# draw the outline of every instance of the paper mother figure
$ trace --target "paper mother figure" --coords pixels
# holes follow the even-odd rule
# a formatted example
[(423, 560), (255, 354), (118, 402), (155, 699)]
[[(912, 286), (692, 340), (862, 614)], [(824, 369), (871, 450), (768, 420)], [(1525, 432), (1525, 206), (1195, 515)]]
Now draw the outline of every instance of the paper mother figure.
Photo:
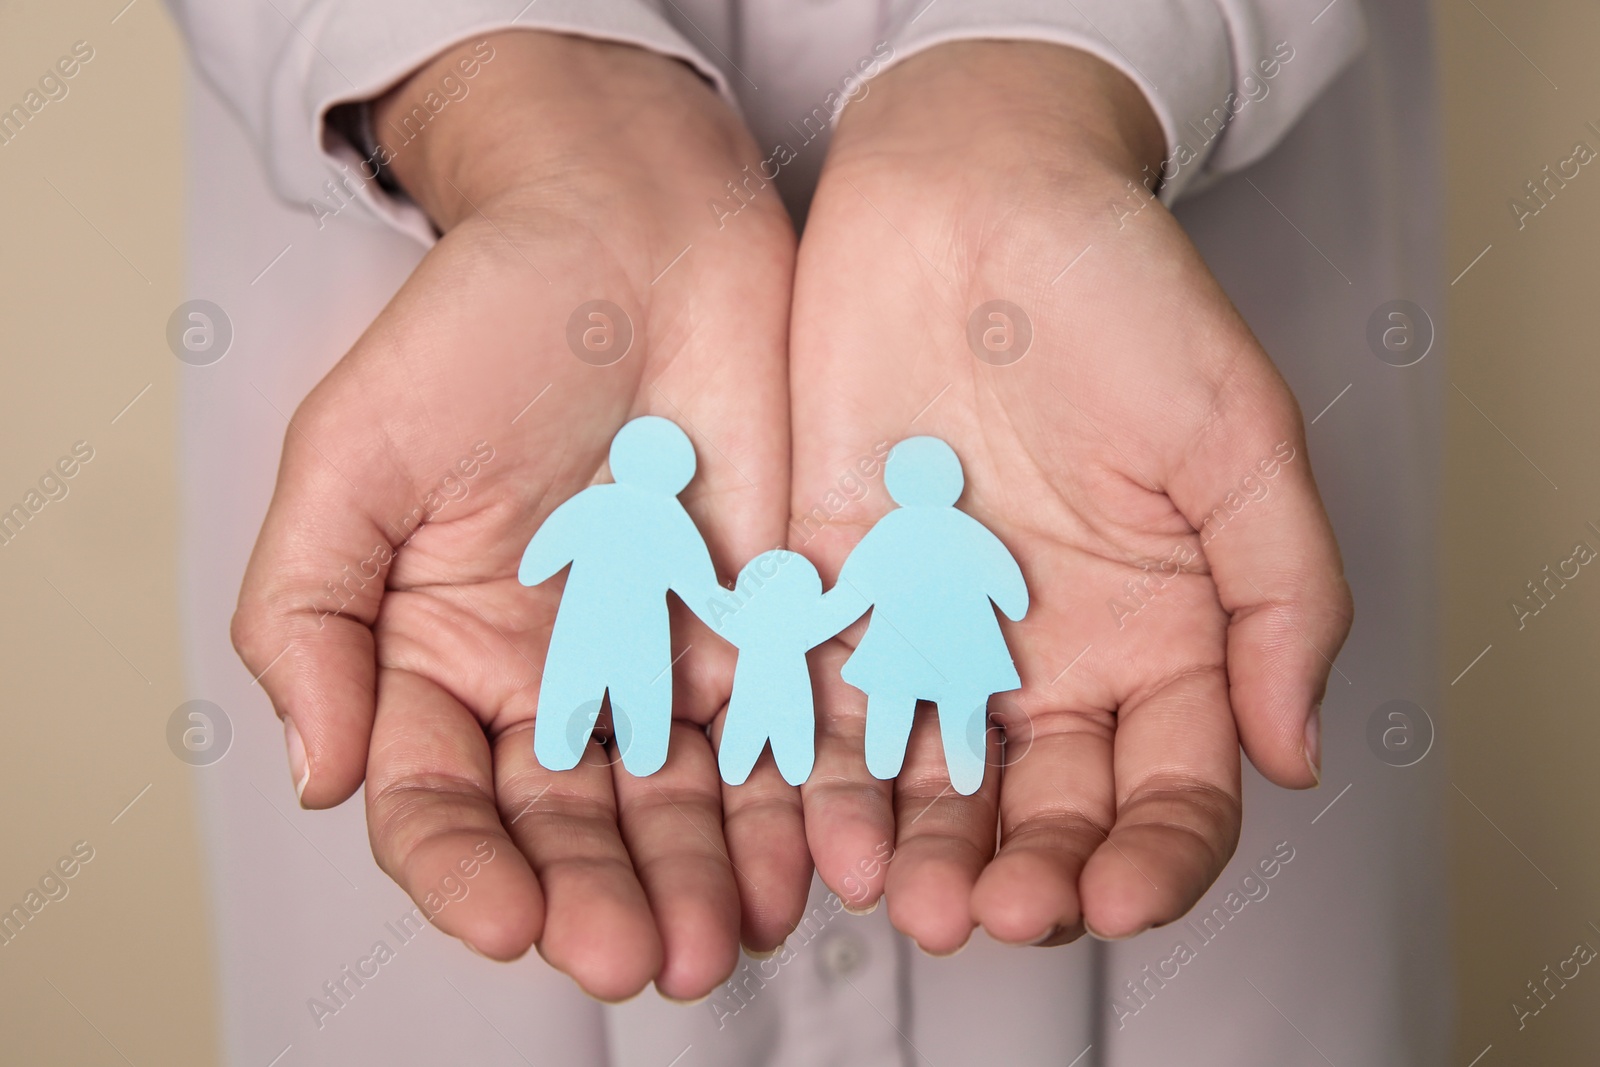
[(962, 466), (950, 446), (938, 438), (922, 436), (903, 440), (891, 450), (884, 468), (885, 489), (898, 505), (871, 528), (843, 564), (838, 585), (852, 589), (873, 608), (866, 634), (841, 671), (844, 681), (868, 694), (865, 743), (868, 770), (879, 779), (894, 778), (901, 768), (918, 699), (935, 703), (951, 785), (959, 794), (970, 795), (982, 784), (987, 746), (987, 702), (990, 695), (1020, 687), (1020, 679), (993, 610), (995, 605), (1015, 622), (1024, 618), (1029, 597), (1020, 567), (999, 539), (978, 521), (953, 507), (965, 487)]

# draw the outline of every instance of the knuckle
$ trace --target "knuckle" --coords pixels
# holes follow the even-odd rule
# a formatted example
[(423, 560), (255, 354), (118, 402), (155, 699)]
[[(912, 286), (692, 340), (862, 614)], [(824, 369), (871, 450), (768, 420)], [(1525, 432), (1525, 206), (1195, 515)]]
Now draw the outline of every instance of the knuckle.
[(243, 598), (231, 618), (229, 632), (232, 645), (242, 661), (253, 673), (266, 664), (263, 657), (267, 627), (266, 611), (257, 602)]
[(1187, 776), (1167, 775), (1144, 783), (1137, 788), (1135, 797), (1119, 815), (1119, 823), (1129, 816), (1133, 817), (1132, 825), (1162, 830), (1192, 839), (1207, 855), (1214, 870), (1220, 870), (1234, 852), (1242, 822), (1242, 798), (1215, 784)]

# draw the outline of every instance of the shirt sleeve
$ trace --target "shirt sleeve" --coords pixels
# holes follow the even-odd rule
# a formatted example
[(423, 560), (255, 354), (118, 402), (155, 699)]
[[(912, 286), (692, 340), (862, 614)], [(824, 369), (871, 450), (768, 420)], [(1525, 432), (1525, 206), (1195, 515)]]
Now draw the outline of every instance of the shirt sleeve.
[[(355, 195), (385, 221), (429, 245), (436, 237), (424, 213), (406, 198), (387, 194), (373, 179), (373, 170), (349, 139), (328, 126), (328, 113), (340, 105), (373, 100), (443, 51), (481, 36), (517, 28), (561, 32), (644, 47), (686, 61), (732, 102), (724, 76), (667, 21), (655, 0), (414, 0), (168, 0), (198, 68), (240, 117), (263, 161), (275, 190), (290, 201), (310, 203), (328, 195), (330, 183)], [(457, 93), (471, 93), (470, 77), (463, 72)]]
[(895, 52), (885, 68), (941, 43), (977, 39), (1035, 40), (1086, 50), (1120, 70), (1142, 90), (1163, 128), (1168, 150), (1161, 167), (1161, 198), (1168, 203), (1225, 173), (1245, 167), (1269, 153), (1342, 69), (1365, 47), (1365, 21), (1357, 0), (1104, 0), (915, 0), (892, 22), (888, 39)]

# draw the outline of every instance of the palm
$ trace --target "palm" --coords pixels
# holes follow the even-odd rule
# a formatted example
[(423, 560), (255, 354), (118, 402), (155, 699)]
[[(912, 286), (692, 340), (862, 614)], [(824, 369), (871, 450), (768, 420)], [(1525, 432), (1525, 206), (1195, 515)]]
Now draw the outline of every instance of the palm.
[[(378, 862), (419, 901), (485, 840), (496, 849), (468, 898), (435, 920), (488, 955), (509, 959), (537, 940), (542, 953), (600, 997), (625, 997), (653, 978), (669, 996), (698, 997), (731, 969), (740, 936), (761, 948), (780, 940), (803, 900), (808, 869), (794, 793), (768, 773), (724, 797), (704, 729), (727, 701), (733, 656), (684, 611), (674, 617), (674, 734), (667, 767), (647, 780), (630, 776), (598, 745), (575, 771), (553, 776), (533, 760), (532, 730), (543, 660), (563, 578), (523, 589), (516, 568), (526, 541), (555, 506), (602, 477), (612, 435), (631, 417), (650, 412), (676, 420), (695, 442), (700, 470), (682, 497), (724, 575), (782, 540), (789, 469), (783, 347), (793, 235), (778, 212), (748, 220), (741, 241), (706, 241), (695, 195), (733, 163), (706, 157), (672, 184), (595, 191), (592, 211), (538, 189), (480, 204), (433, 249), (368, 333), (301, 406), (287, 441), (277, 497), (248, 577), (235, 637), (250, 664), (270, 660), (287, 640), (301, 649), (269, 678), (281, 709), (305, 724), (314, 774), (303, 801), (316, 807), (340, 801), (365, 777), (369, 826)], [(597, 298), (619, 304), (635, 336), (624, 357), (597, 334), (581, 359), (567, 342), (573, 310)], [(329, 591), (346, 576), (325, 561), (331, 547), (369, 579), (397, 545), (388, 574)], [(266, 606), (315, 588), (306, 611), (268, 619)], [(621, 199), (628, 211), (598, 210)]]
[[(1023, 684), (989, 703), (1008, 745), (975, 797), (953, 796), (933, 732), (920, 725), (898, 783), (872, 783), (847, 748), (860, 733), (864, 698), (834, 681), (826, 691), (832, 770), (808, 794), (808, 831), (824, 878), (880, 837), (898, 842), (887, 885), (894, 920), (933, 952), (958, 947), (976, 920), (1005, 941), (1076, 936), (1086, 917), (1099, 930), (1121, 934), (1178, 916), (1219, 873), (1238, 832), (1238, 735), (1229, 708), (1229, 614), (1268, 598), (1247, 576), (1219, 592), (1201, 542), (1219, 531), (1203, 517), (1242, 481), (1268, 482), (1257, 462), (1303, 452), (1297, 415), (1282, 383), (1165, 209), (1151, 205), (1120, 229), (1109, 206), (1123, 190), (1045, 184), (1029, 162), (978, 171), (951, 161), (865, 153), (831, 165), (809, 218), (798, 269), (792, 363), (797, 527), (872, 443), (931, 433), (954, 445), (967, 473), (961, 507), (993, 530), (1022, 564), (1032, 599), (1026, 620), (1005, 629)], [(890, 504), (881, 486), (842, 509), (814, 539), (813, 552), (829, 572)], [(1032, 345), (1016, 359), (1021, 319), (1009, 311), (1012, 349), (976, 355), (968, 340), (968, 317), (988, 301), (1009, 300), (1032, 323)], [(1259, 505), (1226, 529), (1242, 548), (1262, 537)], [(887, 800), (872, 806), (849, 798), (864, 785)], [(996, 815), (1003, 831), (999, 856), (991, 862)]]
[[(666, 414), (699, 438), (700, 473), (682, 498), (715, 549), (721, 571), (736, 569), (741, 545), (772, 543), (787, 473), (782, 417), (751, 396), (781, 404), (781, 366), (734, 359), (685, 343), (684, 321), (702, 310), (642, 286), (588, 233), (536, 244), (506, 220), (469, 222), (451, 233), (398, 297), (380, 328), (307, 403), (335, 412), (348, 447), (360, 449), (376, 429), (394, 445), (393, 476), (419, 502), (431, 489), (445, 504), (398, 552), (376, 628), (379, 663), (419, 673), (458, 695), (494, 737), (531, 722), (549, 629), (562, 592), (559, 579), (527, 590), (516, 581), (517, 564), (528, 538), (555, 506), (606, 474), (607, 448), (624, 420), (647, 411)], [(585, 363), (565, 343), (571, 312), (596, 294), (614, 294), (638, 330), (625, 357), (601, 347)], [(674, 644), (691, 647), (680, 664), (692, 698), (674, 702), (674, 714), (704, 726), (726, 698), (729, 664), (714, 641), (683, 637)], [(441, 279), (466, 272), (482, 274), (457, 302), (440, 301)], [(495, 457), (469, 479), (456, 466), (481, 440)], [(523, 258), (514, 242), (548, 260), (542, 271)], [(411, 531), (391, 523), (390, 537), (403, 540)], [(698, 436), (698, 425), (717, 426), (714, 437)], [(612, 344), (630, 328), (617, 321)], [(395, 349), (416, 357), (396, 361)], [(452, 338), (442, 350), (433, 339)]]

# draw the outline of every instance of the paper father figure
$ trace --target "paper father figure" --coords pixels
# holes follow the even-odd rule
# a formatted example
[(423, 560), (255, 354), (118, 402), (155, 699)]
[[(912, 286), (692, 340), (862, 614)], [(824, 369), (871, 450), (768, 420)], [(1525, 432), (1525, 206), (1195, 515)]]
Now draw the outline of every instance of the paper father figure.
[(539, 764), (553, 771), (576, 767), (589, 741), (604, 697), (609, 692), (616, 743), (625, 769), (636, 775), (654, 774), (665, 762), (671, 723), (672, 672), (667, 592), (671, 590), (692, 607), (704, 602), (703, 590), (718, 583), (705, 541), (676, 497), (692, 478), (697, 465), (692, 443), (680, 428), (662, 417), (646, 416), (627, 422), (613, 440), (608, 460), (616, 483), (590, 486), (556, 508), (534, 534), (522, 557), (517, 578), (524, 585), (538, 585), (572, 564), (553, 627), (537, 704), (534, 747)]

